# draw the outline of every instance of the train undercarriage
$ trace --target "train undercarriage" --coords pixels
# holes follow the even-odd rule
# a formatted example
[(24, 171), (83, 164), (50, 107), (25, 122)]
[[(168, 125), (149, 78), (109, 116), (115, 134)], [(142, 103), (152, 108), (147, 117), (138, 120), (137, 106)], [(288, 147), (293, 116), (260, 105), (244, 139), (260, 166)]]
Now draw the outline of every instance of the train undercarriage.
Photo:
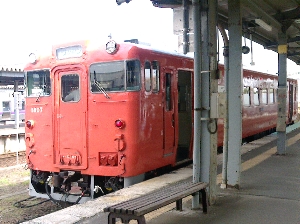
[(101, 196), (118, 190), (124, 187), (143, 181), (145, 176), (144, 174), (129, 178), (117, 177), (94, 176), (88, 175), (83, 175), (79, 172), (75, 171), (64, 171), (57, 173), (48, 172), (42, 171), (31, 170), (31, 174), (29, 192), (30, 195), (33, 196), (50, 199), (56, 203), (62, 201), (72, 203), (83, 203), (87, 201)]
[[(29, 191), (29, 195), (41, 198), (50, 199), (55, 203), (59, 203), (60, 201), (65, 202), (77, 204), (78, 203), (83, 203), (90, 200), (118, 190), (143, 181), (152, 177), (156, 176), (162, 172), (160, 170), (138, 175), (137, 176), (125, 178), (116, 176), (116, 177), (99, 176), (89, 175), (84, 175), (77, 171), (62, 171), (58, 173), (49, 172), (45, 171), (41, 171), (31, 170), (30, 179)], [(164, 171), (167, 169), (163, 169)]]

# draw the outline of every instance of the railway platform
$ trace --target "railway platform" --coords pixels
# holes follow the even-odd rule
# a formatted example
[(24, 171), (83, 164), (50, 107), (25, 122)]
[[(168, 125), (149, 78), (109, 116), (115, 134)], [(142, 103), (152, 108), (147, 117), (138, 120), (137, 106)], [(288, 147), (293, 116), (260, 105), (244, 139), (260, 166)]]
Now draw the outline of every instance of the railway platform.
[(7, 125), (0, 124), (0, 136), (14, 135), (19, 134), (24, 134), (25, 132), (25, 127), (24, 123), (20, 123), (19, 128), (14, 128), (15, 125), (12, 122), (11, 124), (7, 124)]
[(20, 122), (19, 127), (20, 128), (15, 128), (15, 127), (14, 123), (6, 124), (7, 125), (0, 124), (0, 156), (9, 153), (17, 152), (21, 151), (25, 151), (25, 127), (24, 122)]
[[(235, 189), (227, 189), (223, 190), (218, 187), (216, 204), (209, 206), (206, 216), (197, 210), (191, 210), (191, 199), (184, 203), (184, 207), (182, 212), (173, 209), (147, 222), (147, 224), (177, 224), (181, 223), (196, 224), (202, 223), (217, 224), (226, 224), (241, 223), (245, 224), (262, 223), (283, 224), (281, 223), (292, 224), (300, 223), (300, 132), (300, 128), (288, 134), (288, 141), (287, 152), (285, 156), (276, 155), (276, 141), (273, 140), (254, 149), (242, 156), (242, 164), (241, 187), (239, 190)], [(271, 140), (272, 136), (267, 137)]]
[[(218, 187), (216, 204), (208, 206), (208, 213), (203, 215), (202, 210), (191, 210), (191, 197), (188, 197), (183, 200), (183, 211), (177, 211), (174, 205), (169, 205), (150, 213), (145, 216), (147, 224), (190, 224), (207, 223), (211, 224), (242, 223), (270, 223), (274, 224), (285, 223), (289, 224), (300, 223), (300, 126), (300, 122), (287, 128), (287, 136), (288, 142), (286, 155), (282, 156), (276, 155), (276, 150), (277, 138), (276, 133), (242, 146), (242, 172), (240, 189), (227, 188), (223, 190)], [(98, 223), (103, 224), (108, 222), (108, 213), (103, 213), (103, 208), (119, 202), (127, 200), (161, 188), (168, 185), (179, 181), (188, 179), (192, 177), (192, 168), (189, 166), (174, 172), (140, 183), (86, 203), (72, 206), (56, 212), (24, 223), (83, 223)], [(221, 154), (218, 158), (219, 170), (221, 170)], [(218, 184), (221, 180), (221, 173), (218, 176)]]

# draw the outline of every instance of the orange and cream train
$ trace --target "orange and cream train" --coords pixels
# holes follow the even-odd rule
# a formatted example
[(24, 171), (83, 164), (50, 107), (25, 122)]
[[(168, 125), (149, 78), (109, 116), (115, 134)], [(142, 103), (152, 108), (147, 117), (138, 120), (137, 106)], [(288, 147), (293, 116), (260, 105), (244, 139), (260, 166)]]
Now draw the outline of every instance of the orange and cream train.
[[(38, 57), (34, 54), (30, 55), (31, 62), (25, 67), (27, 88), (26, 109), (26, 141), (27, 163), (31, 172), (30, 195), (58, 200), (80, 203), (144, 180), (148, 173), (161, 168), (174, 166), (192, 159), (193, 117), (193, 59), (183, 55), (154, 50), (148, 47), (129, 43), (119, 43), (111, 40), (107, 43), (98, 47), (90, 42), (83, 41), (54, 46), (48, 56)], [(276, 127), (277, 108), (276, 99), (277, 77), (247, 70), (244, 72), (243, 107), (243, 138)], [(297, 94), (297, 81), (288, 79), (288, 114), (287, 123), (292, 123), (296, 116)], [(218, 146), (222, 145), (222, 120), (219, 118), (219, 131)], [(219, 81), (220, 92), (224, 84), (222, 75)], [(225, 70), (220, 66), (221, 73)]]

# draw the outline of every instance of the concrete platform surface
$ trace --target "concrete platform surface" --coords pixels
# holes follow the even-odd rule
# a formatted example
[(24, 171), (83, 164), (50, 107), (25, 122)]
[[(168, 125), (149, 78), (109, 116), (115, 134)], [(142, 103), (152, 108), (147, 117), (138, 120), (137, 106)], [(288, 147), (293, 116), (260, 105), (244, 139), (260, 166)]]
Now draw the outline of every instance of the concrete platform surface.
[[(288, 138), (287, 154), (284, 156), (276, 156), (276, 134), (264, 138), (243, 146), (242, 149), (242, 172), (240, 189), (223, 189), (218, 188), (216, 204), (208, 206), (208, 214), (203, 214), (201, 210), (191, 210), (191, 197), (188, 197), (183, 200), (183, 211), (175, 211), (175, 203), (145, 215), (147, 224), (193, 224), (204, 223), (215, 224), (255, 223), (290, 224), (300, 224), (300, 129), (299, 127), (299, 123), (288, 129), (287, 140)], [(159, 189), (165, 186), (179, 181), (188, 179), (192, 177), (192, 167), (187, 167), (179, 170), (132, 186), (83, 204), (73, 206), (59, 211), (24, 223), (51, 223), (55, 224), (84, 223), (98, 223), (103, 224), (107, 223), (107, 219), (108, 213), (103, 212), (104, 207)], [(222, 156), (218, 155), (219, 171)], [(220, 183), (221, 177), (221, 173), (218, 176), (218, 183)]]
[[(262, 146), (257, 150), (265, 152), (256, 156), (266, 159), (258, 163), (253, 162), (254, 166), (243, 168), (241, 179), (241, 189), (228, 189), (222, 190), (218, 188), (217, 200), (216, 204), (209, 206), (207, 214), (203, 214), (201, 210), (191, 210), (191, 199), (184, 203), (184, 207), (182, 212), (173, 209), (155, 218), (148, 221), (147, 224), (197, 224), (201, 223), (218, 224), (233, 224), (237, 223), (250, 224), (256, 223), (285, 224), (300, 224), (300, 135), (298, 130), (296, 135), (290, 138), (286, 156), (281, 156), (275, 155), (274, 143), (276, 146), (276, 141), (270, 144), (266, 146)], [(249, 160), (255, 160), (260, 158), (253, 157)], [(250, 157), (253, 155), (246, 155)]]

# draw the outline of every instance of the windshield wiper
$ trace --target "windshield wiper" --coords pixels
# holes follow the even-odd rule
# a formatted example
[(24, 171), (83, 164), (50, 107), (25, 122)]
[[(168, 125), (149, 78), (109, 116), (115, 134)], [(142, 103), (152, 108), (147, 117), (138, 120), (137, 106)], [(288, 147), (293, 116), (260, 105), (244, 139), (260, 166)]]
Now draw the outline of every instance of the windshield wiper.
[(42, 92), (40, 91), (37, 98), (36, 97), (36, 102), (37, 102), (41, 101), (39, 100)]
[(96, 81), (94, 81), (94, 83), (100, 92), (102, 92), (107, 99), (110, 99), (110, 97), (106, 91), (101, 85), (102, 84), (100, 84)]

